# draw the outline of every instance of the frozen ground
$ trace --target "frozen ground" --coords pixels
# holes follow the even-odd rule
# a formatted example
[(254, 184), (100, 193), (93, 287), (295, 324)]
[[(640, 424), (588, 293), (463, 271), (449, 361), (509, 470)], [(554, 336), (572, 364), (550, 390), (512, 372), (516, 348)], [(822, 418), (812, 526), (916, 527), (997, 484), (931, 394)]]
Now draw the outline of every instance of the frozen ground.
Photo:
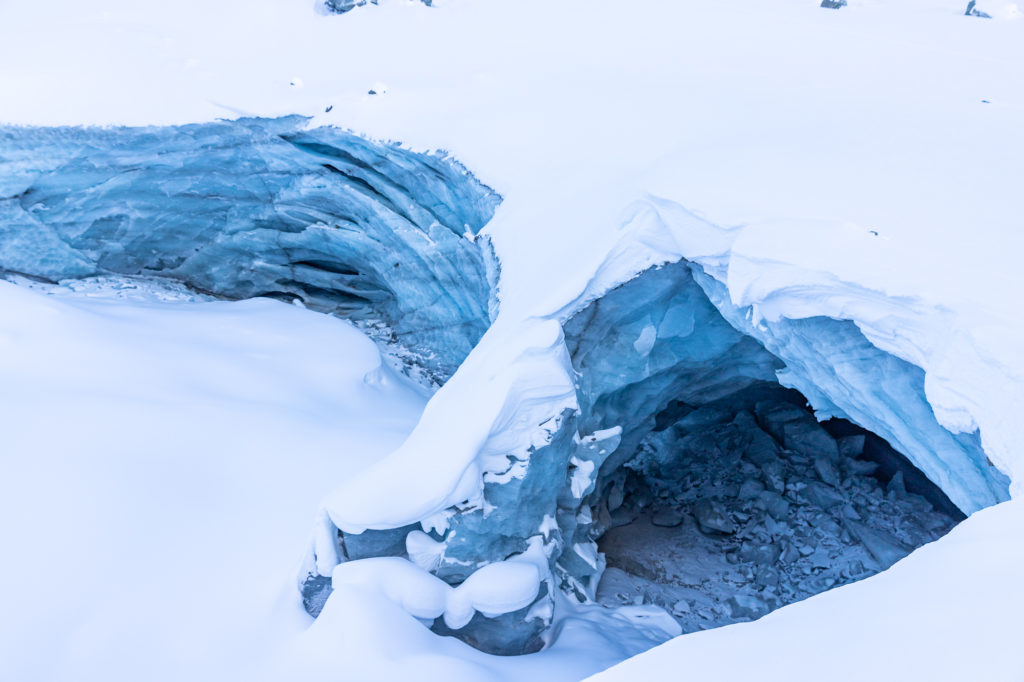
[[(489, 228), (503, 263), (502, 326), (560, 308), (587, 288), (610, 284), (593, 273), (609, 252), (618, 253), (618, 277), (637, 270), (663, 242), (618, 239), (636, 226), (637, 200), (666, 199), (640, 208), (686, 206), (731, 230), (728, 284), (736, 303), (764, 305), (770, 316), (844, 315), (863, 323), (873, 340), (929, 371), (929, 396), (944, 423), (967, 430), (979, 424), (991, 458), (1021, 485), (1021, 275), (1020, 159), (1024, 157), (1024, 21), (1016, 4), (1000, 0), (980, 4), (994, 19), (965, 18), (960, 0), (858, 1), (836, 12), (803, 1), (712, 3), (448, 0), (430, 8), (398, 0), (327, 18), (303, 1), (107, 2), (0, 3), (0, 121), (29, 124), (179, 123), (240, 114), (300, 114), (420, 148), (446, 148), (506, 198)], [(20, 473), (4, 480), (4, 531), (23, 558), (4, 566), (1, 670), (11, 679), (86, 677), (234, 678), (253, 651), (285, 649), (275, 663), (343, 677), (357, 659), (366, 677), (435, 676), (577, 679), (629, 653), (606, 643), (599, 661), (569, 631), (544, 658), (497, 664), (447, 640), (437, 640), (388, 602), (349, 590), (305, 634), (292, 579), (318, 499), (352, 472), (352, 452), (385, 455), (411, 428), (422, 401), (398, 385), (367, 389), (361, 377), (376, 364), (374, 347), (342, 324), (272, 302), (181, 305), (65, 303), (2, 285), (4, 452)], [(681, 638), (607, 673), (609, 679), (636, 679), (686, 671), (712, 678), (820, 679), (822, 668), (853, 679), (1024, 679), (1016, 647), (1024, 518), (1016, 501), (977, 513), (947, 536), (876, 577), (783, 609), (760, 621)], [(721, 255), (694, 239), (677, 254), (713, 261)], [(362, 348), (358, 372), (337, 349)], [(280, 315), (289, 315), (287, 340), (274, 335)], [(143, 528), (150, 532), (133, 547), (125, 539)], [(321, 363), (338, 374), (325, 386)]]

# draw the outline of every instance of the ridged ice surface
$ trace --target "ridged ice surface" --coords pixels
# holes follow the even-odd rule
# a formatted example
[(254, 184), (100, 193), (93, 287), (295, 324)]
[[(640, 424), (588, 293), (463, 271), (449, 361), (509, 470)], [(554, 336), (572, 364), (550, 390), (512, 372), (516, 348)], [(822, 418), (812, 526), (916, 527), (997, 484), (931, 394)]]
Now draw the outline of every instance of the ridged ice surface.
[[(962, 517), (937, 488), (926, 481), (903, 457), (888, 449), (900, 473), (885, 499), (892, 469), (883, 481), (871, 476), (880, 466), (866, 457), (863, 435), (837, 440), (818, 424), (801, 394), (780, 387), (777, 376), (787, 376), (786, 364), (733, 319), (724, 317), (695, 278), (703, 273), (684, 261), (650, 269), (593, 302), (565, 323), (566, 342), (579, 375), (581, 422), (588, 431), (622, 427), (620, 446), (598, 465), (595, 487), (583, 502), (587, 514), (560, 514), (561, 528), (578, 547), (597, 539), (611, 569), (605, 573), (581, 560), (578, 553), (564, 553), (558, 563), (569, 584), (580, 580), (593, 599), (594, 578), (601, 577), (597, 598), (605, 604), (655, 604), (672, 612), (685, 632), (757, 617), (782, 605), (878, 572), (924, 543), (936, 539)], [(784, 351), (798, 371), (807, 366), (838, 364), (885, 368), (885, 391), (903, 395), (904, 409), (912, 412), (924, 397), (918, 371), (864, 343), (858, 355), (833, 335), (847, 328), (836, 322), (794, 337), (804, 340), (804, 355)], [(937, 512), (926, 498), (904, 490), (903, 476), (922, 478), (921, 487), (944, 507)], [(915, 427), (916, 438), (954, 438), (932, 420)], [(885, 425), (890, 415), (862, 415), (865, 423)], [(824, 369), (814, 378), (823, 383)]]
[(954, 434), (940, 424), (926, 396), (924, 370), (908, 362), (883, 351), (871, 343), (853, 322), (822, 317), (754, 322), (749, 311), (731, 303), (725, 286), (696, 268), (695, 277), (724, 316), (738, 329), (757, 339), (785, 362), (786, 368), (778, 377), (783, 384), (800, 390), (821, 415), (848, 418), (882, 437), (906, 456), (950, 497), (965, 514), (1009, 499), (1009, 478), (989, 462), (977, 432)]
[[(676, 405), (642, 441), (632, 460), (615, 477), (601, 504), (610, 527), (598, 541), (609, 562), (596, 596), (607, 605), (654, 603), (672, 613), (686, 633), (759, 617), (778, 607), (879, 572), (923, 544), (941, 537), (962, 517), (941, 493), (881, 440), (846, 423), (823, 428), (804, 405), (803, 395), (763, 382), (702, 407)], [(897, 466), (895, 473), (878, 462)]]
[(379, 144), (335, 128), (306, 129), (303, 117), (276, 119), (248, 119), (172, 127), (94, 129), (0, 127), (0, 270), (54, 281), (108, 274), (158, 276), (179, 280), (199, 290), (234, 299), (263, 296), (300, 300), (310, 307), (360, 321), (401, 346), (436, 377), (448, 377), (482, 335), (490, 320), (489, 246), (472, 240), (501, 200), (456, 163), (439, 155), (416, 153), (391, 144)]
[[(759, 616), (772, 608), (877, 572), (947, 529), (960, 516), (952, 503), (967, 513), (1006, 498), (1006, 479), (988, 463), (976, 433), (954, 434), (939, 423), (927, 398), (923, 369), (879, 348), (854, 322), (817, 315), (764, 319), (731, 298), (714, 258), (686, 260), (654, 221), (647, 256), (631, 247), (611, 254), (576, 300), (530, 318), (496, 320), (497, 261), (480, 232), (501, 199), (453, 161), (329, 128), (307, 129), (305, 118), (290, 117), (159, 128), (60, 129), (0, 127), (0, 271), (51, 281), (120, 275), (165, 278), (223, 298), (276, 297), (344, 316), (390, 343), (436, 380), (446, 379), (405, 444), (324, 498), (299, 580), (307, 611), (318, 614), (336, 587), (379, 587), (439, 633), (455, 635), (487, 652), (510, 654), (538, 650), (566, 613), (609, 614), (599, 603), (631, 607), (613, 616), (631, 622), (647, 647), (676, 633)], [(843, 417), (880, 436), (910, 461), (893, 452), (884, 475), (875, 476), (865, 443), (820, 427), (804, 398), (820, 417)], [(677, 240), (711, 232), (709, 253), (720, 247), (710, 226), (684, 220)], [(945, 492), (914, 483), (914, 464)]]

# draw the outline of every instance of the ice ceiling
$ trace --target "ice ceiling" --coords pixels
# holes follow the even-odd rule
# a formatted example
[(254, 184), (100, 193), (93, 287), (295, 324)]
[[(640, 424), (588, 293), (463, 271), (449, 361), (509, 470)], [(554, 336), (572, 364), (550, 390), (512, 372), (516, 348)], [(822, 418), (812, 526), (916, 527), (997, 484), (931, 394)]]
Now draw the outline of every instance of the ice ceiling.
[(977, 434), (952, 434), (938, 423), (925, 396), (923, 370), (876, 348), (852, 322), (819, 317), (766, 321), (730, 302), (726, 287), (697, 264), (680, 259), (625, 276), (606, 291), (544, 319), (495, 324), (498, 265), (486, 239), (477, 237), (501, 199), (452, 160), (366, 140), (336, 129), (306, 130), (303, 118), (254, 119), (165, 128), (68, 129), (0, 128), (0, 271), (53, 281), (107, 274), (170, 278), (224, 298), (277, 297), (354, 320), (429, 381), (443, 382), (406, 446), (324, 502), (300, 582), (305, 607), (315, 616), (338, 582), (380, 589), (426, 625), (491, 653), (516, 654), (540, 649), (566, 610), (617, 608), (661, 637), (758, 617), (784, 604), (878, 572), (921, 545), (942, 535), (966, 514), (1008, 498), (1006, 478), (988, 463)]

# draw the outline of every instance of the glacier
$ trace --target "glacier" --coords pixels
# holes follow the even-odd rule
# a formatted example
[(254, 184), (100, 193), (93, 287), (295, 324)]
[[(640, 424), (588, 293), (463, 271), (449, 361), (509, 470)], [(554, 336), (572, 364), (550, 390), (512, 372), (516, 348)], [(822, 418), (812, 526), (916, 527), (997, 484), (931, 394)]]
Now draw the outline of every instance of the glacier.
[(989, 461), (976, 425), (950, 429), (930, 403), (928, 379), (911, 352), (890, 353), (855, 306), (866, 300), (889, 316), (916, 306), (836, 285), (814, 289), (814, 301), (853, 295), (838, 313), (781, 314), (771, 296), (749, 303), (736, 293), (746, 263), (730, 242), (729, 231), (694, 216), (678, 205), (652, 198), (633, 207), (620, 241), (577, 296), (530, 317), (501, 316), (497, 282), (501, 266), (482, 230), (502, 199), (456, 162), (289, 117), (154, 128), (1, 128), (0, 269), (8, 276), (54, 282), (113, 275), (174, 280), (200, 292), (227, 299), (274, 297), (353, 320), (437, 389), (404, 445), (346, 481), (323, 499), (298, 579), (304, 608), (318, 617), (337, 590), (375, 591), (433, 630), (494, 654), (525, 654), (552, 646), (563, 620), (611, 608), (636, 630), (643, 649), (678, 634), (760, 617), (772, 609), (883, 570), (920, 545), (937, 539), (968, 514), (1008, 499), (1009, 479)]
[(496, 309), (493, 294), (496, 265), (487, 239), (474, 237), (491, 217), (501, 198), (444, 154), (415, 153), (395, 144), (379, 144), (337, 128), (308, 129), (307, 118), (295, 116), (273, 119), (243, 119), (172, 127), (50, 128), (0, 126), (0, 271), (51, 281), (113, 274), (167, 278), (230, 300), (262, 296), (299, 302), (317, 311), (335, 313), (357, 322), (436, 382), (450, 376), (487, 327)]

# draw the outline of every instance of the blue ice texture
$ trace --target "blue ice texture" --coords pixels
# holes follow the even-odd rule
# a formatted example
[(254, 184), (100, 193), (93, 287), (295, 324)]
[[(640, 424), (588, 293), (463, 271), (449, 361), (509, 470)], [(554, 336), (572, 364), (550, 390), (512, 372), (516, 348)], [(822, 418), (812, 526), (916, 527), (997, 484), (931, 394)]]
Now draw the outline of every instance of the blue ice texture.
[(494, 309), (493, 262), (488, 241), (474, 237), (491, 217), (501, 198), (446, 155), (413, 152), (394, 144), (377, 143), (334, 127), (307, 129), (307, 119), (297, 116), (275, 119), (246, 119), (170, 127), (68, 128), (0, 127), (0, 270), (52, 281), (110, 274), (170, 278), (229, 300), (268, 295), (352, 319), (406, 350), (409, 357), (440, 381), (451, 375), (489, 325)]

